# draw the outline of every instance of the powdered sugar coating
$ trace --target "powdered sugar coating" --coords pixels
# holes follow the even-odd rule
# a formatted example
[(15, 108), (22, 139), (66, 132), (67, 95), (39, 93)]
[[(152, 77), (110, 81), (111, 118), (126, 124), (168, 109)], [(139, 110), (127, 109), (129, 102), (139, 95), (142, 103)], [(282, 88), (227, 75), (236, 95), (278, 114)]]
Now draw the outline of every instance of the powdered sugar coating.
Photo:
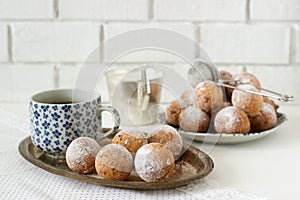
[(123, 129), (123, 130), (117, 133), (112, 140), (112, 143), (115, 144), (119, 144), (125, 147), (128, 151), (134, 155), (140, 147), (148, 143), (146, 136), (142, 131), (131, 129)]
[(234, 90), (232, 96), (232, 103), (233, 105), (241, 108), (244, 109), (249, 116), (254, 116), (258, 114), (263, 105), (263, 98), (261, 95), (248, 93), (249, 92), (241, 91), (242, 90), (250, 90), (251, 91), (258, 92), (258, 90), (252, 85), (248, 84), (244, 84), (244, 85), (237, 86), (240, 90), (237, 89)]
[(181, 96), (180, 99), (187, 103), (189, 105), (195, 104), (194, 103), (194, 91), (190, 90), (189, 91), (185, 91)]
[(206, 132), (209, 126), (210, 122), (210, 118), (207, 113), (206, 113), (197, 107), (195, 106), (190, 106), (182, 110), (182, 111), (180, 115), (180, 128), (186, 131), (197, 132)]
[(120, 171), (129, 172), (132, 170), (132, 166), (133, 160), (131, 155), (126, 148), (121, 145), (115, 144), (108, 144), (101, 149), (97, 155), (96, 160), (113, 168)]
[(232, 78), (232, 74), (229, 72), (224, 70), (220, 70), (219, 72), (220, 76), (220, 79), (225, 80), (231, 80)]
[(267, 130), (273, 127), (277, 124), (277, 117), (276, 112), (273, 106), (267, 103), (263, 103), (263, 106), (258, 115), (250, 118), (251, 126), (252, 131), (256, 132), (257, 131), (262, 131)]
[(240, 133), (248, 133), (250, 130), (250, 122), (248, 117), (246, 113), (240, 108), (233, 106), (228, 107), (224, 108), (218, 112), (215, 118), (214, 124), (215, 128), (218, 133), (229, 133), (233, 134)]
[(271, 105), (275, 110), (275, 113), (279, 107), (279, 105), (278, 105), (272, 100), (267, 97), (263, 96), (263, 99), (264, 103), (267, 103)]
[(69, 168), (73, 171), (86, 174), (86, 173), (90, 173), (94, 170), (95, 162), (95, 158), (101, 147), (100, 146), (94, 139), (87, 137), (80, 137), (71, 142), (71, 143), (68, 147), (66, 153), (66, 161)]
[(174, 159), (171, 151), (166, 148), (161, 144), (157, 143), (152, 143), (142, 146), (137, 152), (134, 163), (136, 171), (143, 180), (147, 182), (152, 182), (161, 181), (174, 170)]
[(194, 99), (195, 105), (197, 105), (200, 109), (209, 114), (219, 111), (222, 108), (223, 104), (223, 94), (222, 90), (216, 83), (212, 81), (207, 80), (200, 83), (199, 84), (196, 88), (194, 94)]
[(179, 116), (181, 112), (181, 110), (188, 106), (188, 103), (185, 101), (181, 99), (178, 100), (172, 101), (166, 109), (165, 113), (166, 119), (170, 125), (178, 126), (179, 124)]
[(236, 80), (240, 81), (241, 83), (254, 85), (257, 89), (261, 88), (261, 84), (259, 80), (252, 74), (248, 72), (243, 72), (243, 73), (236, 75), (235, 75), (233, 79)]
[(166, 148), (170, 150), (174, 156), (175, 157), (177, 157), (181, 152), (183, 144), (182, 139), (180, 135), (176, 129), (168, 125), (161, 125), (155, 128), (149, 133), (148, 140), (149, 143), (154, 143), (152, 142), (163, 144)]
[(145, 138), (146, 136), (147, 135), (143, 132), (139, 130), (133, 129), (123, 129), (116, 134), (117, 135), (126, 134), (136, 138)]

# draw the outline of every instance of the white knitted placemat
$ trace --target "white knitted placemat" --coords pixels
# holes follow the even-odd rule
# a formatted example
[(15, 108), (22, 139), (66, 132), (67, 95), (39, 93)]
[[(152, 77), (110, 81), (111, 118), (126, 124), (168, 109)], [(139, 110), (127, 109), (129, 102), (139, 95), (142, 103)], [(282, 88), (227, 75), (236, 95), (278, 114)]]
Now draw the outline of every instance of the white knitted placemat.
[(61, 199), (65, 200), (70, 199), (101, 199), (106, 200), (111, 199), (122, 200), (145, 199), (157, 200), (172, 199), (177, 200), (181, 199), (190, 200), (263, 200), (268, 199), (243, 193), (233, 188), (224, 187), (220, 186), (217, 182), (209, 178), (198, 180), (187, 186), (166, 190), (142, 191), (121, 189), (101, 186), (70, 179), (52, 174), (41, 169), (33, 165), (22, 158), (18, 151), (18, 146), (21, 141), (29, 135), (29, 120), (27, 115), (20, 115), (0, 109), (0, 195), (0, 199)]

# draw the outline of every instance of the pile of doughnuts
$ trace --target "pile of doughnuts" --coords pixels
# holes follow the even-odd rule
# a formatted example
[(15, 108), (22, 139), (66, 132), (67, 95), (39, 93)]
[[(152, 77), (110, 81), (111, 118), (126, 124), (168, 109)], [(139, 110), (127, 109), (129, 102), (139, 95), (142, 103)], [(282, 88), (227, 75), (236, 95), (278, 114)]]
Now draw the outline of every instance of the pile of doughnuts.
[(245, 134), (251, 132), (261, 132), (273, 128), (277, 123), (277, 112), (278, 106), (270, 99), (257, 94), (249, 93), (241, 90), (246, 90), (255, 92), (259, 92), (261, 87), (261, 83), (253, 74), (246, 72), (241, 73), (233, 76), (232, 74), (223, 70), (220, 73), (220, 79), (225, 80), (236, 80), (241, 84), (235, 85), (233, 81), (231, 81), (227, 84), (238, 88), (234, 89), (227, 87), (222, 87), (212, 81), (207, 80), (199, 83), (193, 90), (184, 92), (179, 99), (171, 102), (166, 109), (165, 114), (167, 122), (171, 125), (185, 131), (202, 133), (207, 132), (212, 132), (232, 134)]
[(93, 173), (96, 169), (97, 174), (104, 179), (113, 180), (126, 180), (131, 173), (137, 173), (141, 179), (147, 182), (157, 182), (166, 181), (172, 175), (175, 165), (175, 160), (181, 155), (183, 145), (182, 138), (175, 128), (168, 125), (162, 125), (155, 128), (147, 134), (138, 130), (123, 130), (118, 132), (113, 138), (110, 144), (108, 144), (102, 147), (93, 139), (88, 137), (80, 137), (71, 142), (66, 151), (66, 161), (67, 165), (72, 171), (83, 174)]

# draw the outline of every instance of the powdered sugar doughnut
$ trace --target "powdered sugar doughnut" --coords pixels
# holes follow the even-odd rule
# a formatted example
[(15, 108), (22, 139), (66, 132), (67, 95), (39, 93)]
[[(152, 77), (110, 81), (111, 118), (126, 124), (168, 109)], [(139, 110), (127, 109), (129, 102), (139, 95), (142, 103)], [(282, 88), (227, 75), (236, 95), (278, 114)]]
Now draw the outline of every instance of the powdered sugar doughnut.
[(113, 138), (111, 143), (115, 144), (119, 144), (123, 146), (133, 155), (135, 154), (140, 147), (148, 143), (146, 136), (143, 132), (136, 130), (123, 130), (119, 132), (113, 137)]
[(182, 109), (183, 109), (188, 105), (187, 102), (184, 101), (180, 99), (181, 100), (178, 100), (172, 101), (166, 109), (165, 115), (166, 117), (167, 122), (172, 125), (177, 126), (179, 125), (179, 115)]
[(267, 97), (263, 96), (263, 99), (264, 103), (267, 103), (271, 105), (275, 110), (277, 113), (277, 109), (279, 108), (279, 105), (278, 105), (272, 100)]
[(222, 80), (231, 80), (232, 78), (232, 74), (230, 72), (223, 70), (221, 70), (219, 71), (220, 77)]
[(218, 133), (229, 133), (233, 134), (242, 133), (248, 133), (250, 130), (250, 122), (248, 117), (245, 111), (240, 108), (232, 106), (224, 108), (218, 112), (215, 118), (214, 124), (215, 128)]
[(194, 92), (191, 90), (187, 91), (186, 91), (181, 95), (180, 99), (182, 99), (184, 101), (189, 105), (193, 105), (194, 103)]
[(152, 143), (145, 145), (138, 150), (135, 158), (134, 163), (136, 171), (143, 180), (147, 182), (154, 182), (163, 181), (165, 177), (171, 174), (173, 170), (175, 165), (174, 163), (174, 159), (171, 151), (166, 148), (161, 144), (157, 143)]
[(277, 123), (277, 117), (276, 112), (273, 106), (267, 103), (263, 103), (263, 106), (258, 115), (254, 117), (250, 117), (251, 129), (251, 130), (255, 132), (258, 131), (262, 131), (267, 130), (274, 127)]
[(203, 111), (197, 107), (195, 106), (188, 106), (188, 107), (181, 111), (180, 118), (180, 128), (186, 131), (197, 132), (207, 132), (210, 122), (210, 117)]
[[(233, 105), (241, 108), (244, 109), (249, 116), (254, 116), (258, 114), (263, 105), (263, 98), (261, 95), (253, 94), (235, 89), (232, 95), (232, 103)], [(258, 91), (254, 86), (249, 84), (244, 84), (246, 85), (242, 85), (238, 86), (239, 89), (248, 90), (256, 92), (258, 92)]]
[(196, 88), (194, 94), (194, 99), (195, 103), (200, 109), (209, 114), (219, 111), (222, 108), (223, 104), (223, 94), (222, 90), (215, 82), (207, 80), (208, 81), (201, 82)]
[(129, 175), (133, 167), (133, 159), (130, 153), (126, 148), (121, 145), (117, 144), (109, 144), (105, 146), (98, 152), (98, 153), (96, 157), (95, 164), (96, 170), (99, 176), (100, 176), (104, 179), (115, 180), (125, 180)]
[(175, 128), (172, 127), (167, 125), (161, 125), (151, 131), (148, 137), (148, 142), (151, 143), (158, 143), (163, 144), (166, 148), (170, 150), (174, 156), (174, 157), (178, 156), (181, 152), (182, 148), (183, 145), (181, 136), (180, 135)]
[(80, 137), (71, 142), (71, 143), (68, 147), (66, 153), (66, 162), (68, 166), (72, 171), (85, 174), (90, 173), (94, 170), (95, 166), (95, 158), (101, 147), (100, 146), (94, 139), (87, 137)]
[(259, 80), (252, 74), (248, 72), (243, 72), (243, 73), (236, 75), (235, 75), (233, 79), (236, 80), (240, 81), (242, 83), (254, 85), (259, 91), (259, 88), (261, 88), (261, 84)]

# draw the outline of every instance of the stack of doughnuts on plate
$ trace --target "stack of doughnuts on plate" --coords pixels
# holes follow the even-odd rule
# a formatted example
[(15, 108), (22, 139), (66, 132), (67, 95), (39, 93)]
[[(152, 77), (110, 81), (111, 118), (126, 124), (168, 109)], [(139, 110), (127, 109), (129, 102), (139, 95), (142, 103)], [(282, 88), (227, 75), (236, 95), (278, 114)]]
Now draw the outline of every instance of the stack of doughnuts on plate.
[(257, 94), (248, 93), (240, 90), (246, 90), (255, 92), (259, 92), (261, 87), (261, 83), (254, 75), (247, 72), (244, 72), (233, 76), (232, 74), (226, 71), (220, 71), (220, 79), (225, 80), (235, 80), (240, 82), (241, 84), (235, 86), (233, 81), (228, 84), (237, 87), (237, 89), (219, 86), (217, 83), (207, 80), (199, 83), (193, 90), (184, 92), (179, 99), (171, 102), (166, 109), (165, 114), (167, 122), (171, 125), (185, 131), (199, 133), (212, 132), (232, 134), (245, 134), (251, 132), (261, 132), (273, 128), (277, 123), (277, 112), (278, 106), (270, 99)]
[(175, 165), (176, 159), (181, 155), (183, 146), (182, 138), (175, 128), (168, 125), (162, 125), (155, 128), (147, 134), (138, 130), (123, 130), (117, 133), (112, 140), (111, 143), (101, 147), (94, 139), (86, 137), (80, 137), (71, 142), (66, 151), (66, 162), (68, 166), (72, 171), (83, 174), (93, 173), (96, 169), (97, 174), (104, 179), (113, 180), (126, 180), (131, 173), (137, 173), (141, 179), (147, 182), (159, 182), (166, 181), (172, 175)]

